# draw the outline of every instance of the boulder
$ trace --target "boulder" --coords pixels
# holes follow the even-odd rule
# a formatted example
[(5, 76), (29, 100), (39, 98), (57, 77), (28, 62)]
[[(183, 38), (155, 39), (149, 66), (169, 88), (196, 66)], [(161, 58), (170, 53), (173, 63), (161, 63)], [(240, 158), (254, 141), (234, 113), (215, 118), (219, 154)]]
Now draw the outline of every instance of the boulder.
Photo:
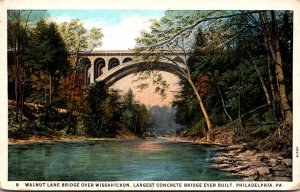
[(234, 170), (241, 171), (249, 168), (249, 165), (239, 165), (233, 168), (236, 169)]
[(292, 167), (292, 159), (284, 159), (283, 158), (282, 163), (290, 167), (291, 165)]
[(246, 150), (248, 151), (243, 152), (238, 155), (238, 158), (246, 159), (250, 159), (254, 157), (253, 156), (255, 152), (250, 150)]
[(276, 177), (275, 176), (274, 181), (291, 181), (292, 179), (288, 177)]
[(274, 167), (273, 168), (274, 171), (284, 171), (286, 167), (285, 165), (280, 164), (278, 165), (277, 165)]
[(213, 167), (223, 169), (228, 168), (231, 166), (227, 164), (215, 164), (217, 165), (213, 165)]
[(265, 175), (270, 173), (270, 171), (268, 167), (262, 166), (264, 167), (258, 167), (257, 170), (260, 175)]
[(278, 155), (277, 158), (278, 159), (282, 160), (283, 159), (284, 159), (282, 156)]
[(248, 169), (247, 169), (240, 172), (242, 175), (249, 176), (257, 175), (257, 170), (252, 168)]
[(277, 162), (278, 161), (274, 158), (270, 158), (269, 161), (271, 164), (276, 164)]
[(276, 177), (285, 177), (286, 175), (287, 174), (283, 171), (273, 171), (273, 175)]

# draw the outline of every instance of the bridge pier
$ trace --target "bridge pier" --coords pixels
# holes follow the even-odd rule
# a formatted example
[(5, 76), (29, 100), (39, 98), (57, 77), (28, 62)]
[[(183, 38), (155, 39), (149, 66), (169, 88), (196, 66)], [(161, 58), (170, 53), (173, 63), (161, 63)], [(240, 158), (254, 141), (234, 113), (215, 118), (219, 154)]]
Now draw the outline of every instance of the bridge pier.
[(94, 69), (95, 71), (94, 66), (94, 61), (91, 61), (91, 65), (90, 70), (91, 74), (90, 75), (90, 82), (89, 83), (91, 84), (95, 82), (95, 73)]

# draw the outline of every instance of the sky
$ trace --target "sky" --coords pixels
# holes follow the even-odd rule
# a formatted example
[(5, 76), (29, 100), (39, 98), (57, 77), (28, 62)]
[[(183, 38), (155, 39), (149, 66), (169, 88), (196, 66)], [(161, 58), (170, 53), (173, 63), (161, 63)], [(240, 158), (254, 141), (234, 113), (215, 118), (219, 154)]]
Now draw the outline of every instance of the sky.
[[(50, 19), (58, 23), (67, 22), (77, 18), (84, 23), (85, 27), (89, 29), (93, 27), (101, 28), (104, 35), (102, 42), (102, 46), (96, 50), (125, 50), (134, 48), (135, 44), (135, 38), (138, 38), (140, 30), (148, 30), (151, 23), (149, 19), (155, 19), (159, 20), (164, 14), (164, 10), (48, 10), (50, 14)], [(150, 84), (149, 87), (141, 92), (135, 88), (138, 83), (134, 83), (131, 81), (135, 78), (131, 75), (125, 77), (114, 84), (111, 88), (120, 89), (124, 94), (130, 89), (132, 89), (136, 99), (142, 103), (149, 107), (156, 105), (162, 106), (166, 105), (171, 106), (174, 94), (174, 91), (179, 90), (178, 81), (178, 77), (172, 74), (165, 72), (161, 73), (170, 86), (167, 92), (167, 97), (163, 100), (159, 95), (154, 93), (155, 87)]]
[(93, 27), (97, 27), (101, 29), (104, 35), (102, 40), (103, 44), (98, 50), (125, 50), (134, 48), (135, 44), (135, 38), (139, 37), (139, 32), (144, 29), (145, 30), (149, 29), (150, 24), (150, 19), (157, 19), (161, 18), (164, 14), (164, 10), (47, 10), (49, 11), (51, 20), (52, 20), (58, 23), (67, 22), (77, 18), (84, 23), (85, 27), (89, 29)]

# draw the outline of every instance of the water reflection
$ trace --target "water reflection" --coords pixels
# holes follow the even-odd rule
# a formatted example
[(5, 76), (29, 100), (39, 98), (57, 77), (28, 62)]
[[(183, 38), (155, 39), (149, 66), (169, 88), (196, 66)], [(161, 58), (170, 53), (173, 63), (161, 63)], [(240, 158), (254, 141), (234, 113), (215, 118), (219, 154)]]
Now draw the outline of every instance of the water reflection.
[(144, 141), (140, 142), (140, 143), (137, 148), (138, 150), (136, 151), (146, 153), (156, 152), (163, 151), (164, 149), (164, 145), (158, 142), (150, 141), (146, 141), (148, 140)]

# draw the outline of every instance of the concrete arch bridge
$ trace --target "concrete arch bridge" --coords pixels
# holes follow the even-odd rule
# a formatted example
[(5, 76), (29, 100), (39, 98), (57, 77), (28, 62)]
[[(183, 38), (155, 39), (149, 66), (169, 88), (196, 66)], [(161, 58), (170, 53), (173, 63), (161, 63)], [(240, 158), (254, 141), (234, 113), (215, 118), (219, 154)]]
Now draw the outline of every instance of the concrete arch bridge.
[(85, 78), (85, 85), (87, 86), (95, 82), (99, 81), (103, 81), (109, 86), (113, 85), (117, 81), (128, 75), (142, 71), (149, 70), (156, 70), (169, 72), (179, 76), (183, 76), (182, 70), (186, 69), (184, 64), (186, 60), (185, 54), (179, 52), (173, 53), (165, 53), (162, 55), (166, 57), (164, 57), (158, 61), (145, 61), (142, 56), (148, 53), (144, 53), (141, 55), (137, 55), (134, 51), (128, 50), (110, 50), (108, 51), (94, 51), (90, 53), (85, 53), (81, 54), (80, 66), (83, 66), (83, 70)]

